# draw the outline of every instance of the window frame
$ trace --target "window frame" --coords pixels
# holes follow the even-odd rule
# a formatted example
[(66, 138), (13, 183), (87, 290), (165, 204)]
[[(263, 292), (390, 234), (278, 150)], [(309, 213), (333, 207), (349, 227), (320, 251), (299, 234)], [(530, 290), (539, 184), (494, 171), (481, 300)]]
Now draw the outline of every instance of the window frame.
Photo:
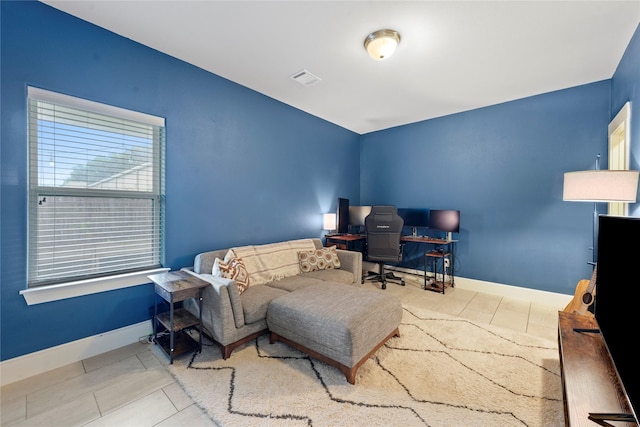
[[(51, 284), (31, 283), (31, 269), (32, 257), (36, 256), (31, 247), (33, 243), (28, 236), (27, 267), (27, 289), (20, 291), (29, 305), (122, 288), (150, 283), (148, 275), (170, 270), (164, 267), (165, 233), (164, 221), (165, 203), (164, 187), (165, 183), (165, 122), (163, 118), (49, 91), (28, 86), (27, 106), (30, 110), (31, 99), (99, 114), (116, 117), (128, 121), (134, 121), (161, 128), (159, 136), (153, 140), (153, 162), (153, 182), (151, 191), (101, 191), (97, 194), (95, 190), (87, 189), (74, 189), (70, 191), (59, 186), (52, 187), (32, 182), (34, 167), (39, 168), (37, 157), (33, 158), (31, 152), (33, 144), (31, 130), (29, 130), (27, 143), (29, 148), (28, 169), (29, 173), (28, 198), (28, 224), (29, 234), (33, 231), (32, 210), (37, 204), (37, 199), (42, 192), (53, 189), (56, 195), (73, 195), (79, 197), (89, 197), (98, 195), (105, 198), (115, 195), (121, 198), (129, 196), (138, 199), (153, 199), (153, 205), (160, 209), (153, 216), (159, 215), (158, 229), (154, 228), (153, 238), (158, 240), (158, 265), (133, 271), (119, 270), (92, 277), (85, 278), (74, 276), (67, 280), (60, 278)], [(27, 114), (27, 122), (30, 127), (33, 119), (31, 110)]]

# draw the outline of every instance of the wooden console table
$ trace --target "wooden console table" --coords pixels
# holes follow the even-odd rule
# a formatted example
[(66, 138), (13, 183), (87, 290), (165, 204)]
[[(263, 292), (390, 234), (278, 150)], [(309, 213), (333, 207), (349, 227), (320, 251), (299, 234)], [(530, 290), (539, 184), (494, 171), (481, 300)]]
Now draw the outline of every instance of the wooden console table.
[[(566, 426), (597, 426), (595, 422), (589, 419), (589, 413), (631, 413), (629, 403), (623, 392), (612, 362), (607, 351), (602, 337), (599, 332), (578, 332), (574, 329), (598, 329), (598, 325), (593, 316), (559, 312), (559, 330), (558, 339), (563, 391), (563, 396)], [(609, 424), (617, 426), (637, 426), (636, 422), (626, 423), (616, 421)]]

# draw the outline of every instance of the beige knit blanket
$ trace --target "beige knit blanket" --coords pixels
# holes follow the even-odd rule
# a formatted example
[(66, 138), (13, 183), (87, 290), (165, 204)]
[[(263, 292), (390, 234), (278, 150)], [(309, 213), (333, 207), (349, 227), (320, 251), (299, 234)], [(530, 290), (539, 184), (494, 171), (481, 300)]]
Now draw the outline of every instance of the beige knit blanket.
[(232, 258), (239, 258), (243, 261), (249, 275), (251, 285), (262, 284), (268, 283), (276, 280), (295, 275), (300, 273), (298, 258), (298, 252), (317, 249), (312, 239), (301, 239), (262, 245), (255, 245), (231, 248), (225, 256), (226, 263)]

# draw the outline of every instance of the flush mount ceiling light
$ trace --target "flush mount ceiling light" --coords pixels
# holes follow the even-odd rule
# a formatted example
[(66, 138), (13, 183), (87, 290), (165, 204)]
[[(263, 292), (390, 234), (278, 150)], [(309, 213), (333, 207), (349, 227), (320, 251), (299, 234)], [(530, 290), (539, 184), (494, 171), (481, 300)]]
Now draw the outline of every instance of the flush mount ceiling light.
[(369, 34), (364, 41), (364, 47), (372, 58), (378, 60), (382, 60), (391, 56), (394, 52), (401, 39), (400, 34), (396, 31), (388, 29), (382, 29)]

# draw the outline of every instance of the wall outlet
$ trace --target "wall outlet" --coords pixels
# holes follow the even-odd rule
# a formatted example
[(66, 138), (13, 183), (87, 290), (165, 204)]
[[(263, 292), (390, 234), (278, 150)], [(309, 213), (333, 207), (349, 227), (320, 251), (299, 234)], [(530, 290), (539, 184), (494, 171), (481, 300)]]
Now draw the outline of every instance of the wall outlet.
[(445, 268), (449, 268), (450, 266), (450, 259), (448, 258), (444, 258), (444, 264)]

